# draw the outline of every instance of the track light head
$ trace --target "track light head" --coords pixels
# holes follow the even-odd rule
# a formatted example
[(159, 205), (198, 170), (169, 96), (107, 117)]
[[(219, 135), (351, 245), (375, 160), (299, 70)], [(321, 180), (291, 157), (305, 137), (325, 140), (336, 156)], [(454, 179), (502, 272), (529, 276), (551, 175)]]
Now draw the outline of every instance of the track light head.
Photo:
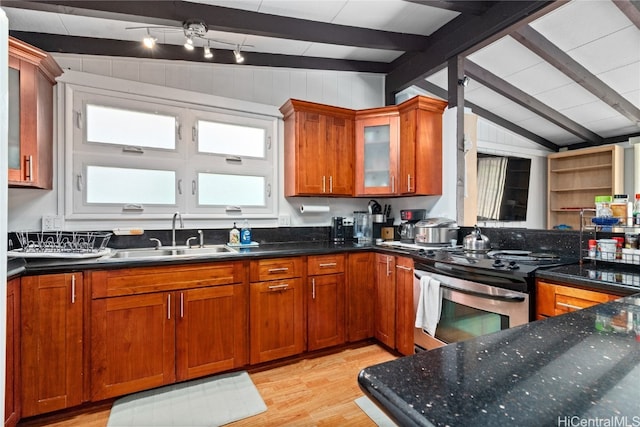
[(191, 51), (194, 50), (194, 45), (193, 40), (191, 36), (187, 36), (185, 41), (184, 45), (183, 45), (186, 49)]
[(147, 34), (143, 39), (143, 44), (146, 48), (151, 49), (155, 46), (157, 39), (157, 38), (151, 36), (149, 29), (147, 29)]
[(233, 51), (236, 63), (240, 64), (240, 63), (244, 62), (244, 57), (241, 53), (239, 49), (239, 48)]
[(458, 80), (458, 85), (465, 87), (467, 87), (469, 83), (470, 80), (466, 75), (462, 77), (464, 78)]
[(213, 58), (213, 54), (211, 51), (209, 46), (205, 46), (204, 49), (204, 58), (209, 59)]

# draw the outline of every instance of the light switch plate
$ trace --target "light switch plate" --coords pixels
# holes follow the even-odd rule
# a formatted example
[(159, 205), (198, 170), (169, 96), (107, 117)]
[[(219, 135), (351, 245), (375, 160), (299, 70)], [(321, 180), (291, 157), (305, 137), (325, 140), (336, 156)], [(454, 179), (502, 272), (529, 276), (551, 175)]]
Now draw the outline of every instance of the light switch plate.
[(42, 215), (42, 231), (57, 231), (62, 230), (63, 220), (62, 216), (54, 215)]
[(278, 220), (278, 225), (281, 226), (291, 226), (290, 215), (279, 215)]

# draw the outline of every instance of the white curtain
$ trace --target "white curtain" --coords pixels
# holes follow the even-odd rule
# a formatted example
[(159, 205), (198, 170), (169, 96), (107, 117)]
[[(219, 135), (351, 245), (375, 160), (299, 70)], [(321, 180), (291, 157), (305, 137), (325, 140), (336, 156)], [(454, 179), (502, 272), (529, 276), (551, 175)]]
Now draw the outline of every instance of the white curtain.
[(478, 168), (477, 172), (478, 180), (478, 217), (485, 219), (489, 219), (498, 220), (500, 212), (504, 191), (508, 159), (503, 157), (480, 157), (478, 160)]

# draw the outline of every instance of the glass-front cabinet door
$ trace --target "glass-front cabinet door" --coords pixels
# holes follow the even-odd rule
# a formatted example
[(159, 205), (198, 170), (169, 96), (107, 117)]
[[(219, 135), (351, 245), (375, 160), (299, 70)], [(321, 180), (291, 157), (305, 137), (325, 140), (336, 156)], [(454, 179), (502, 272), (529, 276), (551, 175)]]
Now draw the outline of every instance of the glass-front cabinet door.
[(18, 181), (22, 178), (21, 161), (22, 158), (20, 140), (21, 135), (20, 128), (20, 71), (10, 66), (8, 70), (8, 149), (8, 158), (9, 180)]
[(374, 195), (395, 194), (397, 190), (398, 126), (398, 113), (391, 112), (387, 109), (376, 109), (379, 113), (371, 116), (371, 109), (366, 116), (357, 117), (356, 122), (356, 189), (357, 195)]

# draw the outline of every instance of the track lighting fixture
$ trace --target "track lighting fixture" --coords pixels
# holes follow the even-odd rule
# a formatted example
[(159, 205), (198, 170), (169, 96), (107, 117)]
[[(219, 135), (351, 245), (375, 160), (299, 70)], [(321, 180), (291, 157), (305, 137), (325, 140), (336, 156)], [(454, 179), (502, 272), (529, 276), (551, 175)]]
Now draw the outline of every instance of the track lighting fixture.
[(236, 50), (233, 51), (236, 63), (240, 64), (240, 63), (244, 62), (245, 57), (241, 54), (239, 45), (236, 49)]
[(150, 35), (150, 31), (147, 27), (147, 34), (144, 38), (143, 40), (143, 44), (146, 48), (151, 49), (155, 46), (157, 40), (158, 39)]
[(462, 77), (464, 78), (458, 80), (458, 85), (465, 87), (467, 87), (469, 83), (470, 80), (466, 75)]
[(194, 45), (192, 37), (189, 35), (187, 35), (186, 38), (184, 45), (182, 46), (186, 47), (184, 48), (190, 51), (194, 50)]
[(204, 47), (204, 58), (209, 59), (213, 58), (213, 54), (210, 49), (210, 42), (208, 42), (207, 46)]

